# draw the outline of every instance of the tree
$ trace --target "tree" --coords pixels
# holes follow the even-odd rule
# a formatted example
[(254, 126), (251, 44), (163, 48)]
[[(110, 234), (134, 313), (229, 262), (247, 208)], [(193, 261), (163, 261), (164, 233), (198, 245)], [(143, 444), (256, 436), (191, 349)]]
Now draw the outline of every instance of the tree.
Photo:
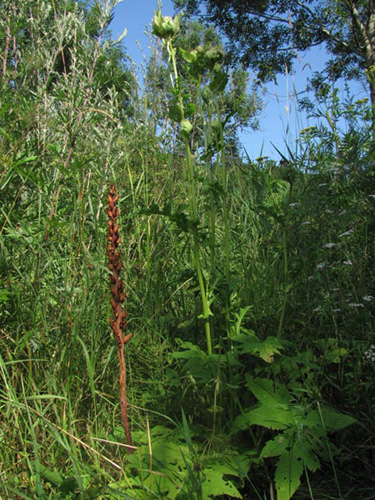
[(251, 67), (256, 70), (261, 81), (273, 80), (276, 74), (284, 71), (285, 65), (290, 66), (298, 51), (304, 51), (323, 43), (332, 57), (326, 68), (326, 72), (334, 80), (341, 77), (352, 78), (360, 78), (366, 75), (371, 99), (373, 132), (375, 135), (375, 0), (325, 0), (321, 2), (308, 0), (175, 0), (176, 7), (185, 7), (189, 13), (196, 15), (201, 14), (208, 21), (213, 23), (226, 35), (230, 52), (234, 61), (239, 59), (246, 67)]
[[(48, 92), (52, 92), (53, 87), (62, 75), (66, 77), (78, 69), (75, 66), (78, 56), (83, 56), (87, 44), (92, 48), (102, 48), (95, 58), (95, 71), (91, 77), (94, 88), (103, 94), (114, 88), (118, 94), (118, 101), (122, 104), (124, 114), (131, 114), (129, 91), (134, 85), (134, 77), (127, 65), (126, 51), (120, 43), (121, 39), (117, 41), (112, 40), (109, 25), (114, 15), (101, 1), (91, 2), (84, 0), (54, 0), (50, 2), (35, 2), (31, 0), (8, 0), (0, 5), (0, 27), (6, 36), (0, 38), (0, 56), (1, 62), (0, 83), (19, 90), (23, 87), (36, 92), (38, 88), (44, 86)], [(45, 51), (43, 55), (40, 54), (40, 46)]]

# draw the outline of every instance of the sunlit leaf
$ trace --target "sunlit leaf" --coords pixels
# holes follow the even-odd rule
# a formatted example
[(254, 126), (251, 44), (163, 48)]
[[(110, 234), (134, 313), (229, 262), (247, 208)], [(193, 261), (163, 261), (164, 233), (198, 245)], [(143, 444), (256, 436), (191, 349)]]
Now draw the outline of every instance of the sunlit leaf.
[(300, 484), (300, 480), (303, 470), (303, 460), (295, 454), (293, 449), (284, 453), (283, 453), (277, 463), (275, 475), (275, 480), (277, 495), (277, 500), (289, 500), (298, 488)]
[(205, 468), (203, 473), (205, 477), (202, 486), (202, 500), (211, 500), (211, 497), (226, 495), (236, 498), (242, 498), (242, 496), (238, 490), (234, 485), (229, 479), (225, 479), (225, 474), (233, 474), (229, 468), (227, 473), (225, 469), (226, 468), (213, 466), (214, 467)]

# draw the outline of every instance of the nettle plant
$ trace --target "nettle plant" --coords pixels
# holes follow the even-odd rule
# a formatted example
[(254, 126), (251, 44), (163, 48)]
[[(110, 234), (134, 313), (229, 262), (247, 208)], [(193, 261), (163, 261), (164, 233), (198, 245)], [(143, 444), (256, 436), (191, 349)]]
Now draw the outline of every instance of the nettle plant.
[[(336, 339), (328, 339), (318, 342), (316, 352), (311, 349), (294, 354), (295, 347), (289, 342), (270, 336), (262, 341), (250, 330), (242, 326), (242, 320), (246, 313), (246, 308), (235, 318), (233, 339), (242, 358), (245, 355), (259, 358), (264, 361), (253, 366), (253, 375), (245, 372), (243, 383), (256, 399), (256, 403), (244, 408), (240, 415), (233, 421), (232, 434), (248, 430), (255, 442), (259, 444), (259, 459), (270, 459), (275, 461), (274, 481), (278, 500), (289, 500), (301, 484), (301, 477), (305, 475), (310, 489), (308, 471), (314, 472), (318, 470), (322, 461), (331, 461), (333, 466), (333, 457), (337, 450), (329, 439), (329, 433), (342, 429), (354, 423), (355, 419), (325, 405), (321, 396), (324, 383), (324, 370), (326, 366), (339, 363), (348, 352), (339, 346)], [(275, 494), (271, 485), (271, 497)], [(261, 429), (258, 434), (255, 429)], [(264, 433), (267, 428), (270, 432)]]
[(260, 426), (273, 431), (278, 431), (274, 437), (266, 442), (259, 453), (259, 459), (277, 459), (274, 478), (278, 500), (289, 500), (301, 484), (301, 477), (305, 474), (308, 482), (308, 471), (315, 472), (319, 469), (321, 460), (333, 460), (334, 446), (329, 442), (328, 433), (342, 429), (354, 423), (355, 419), (330, 408), (326, 407), (306, 396), (302, 384), (290, 387), (285, 384), (263, 378), (256, 378), (246, 375), (246, 385), (258, 400), (257, 405), (247, 410), (234, 421), (233, 426), (234, 430), (241, 430), (248, 429), (252, 426)]
[[(247, 457), (252, 478), (260, 466), (265, 469), (270, 482), (271, 499), (288, 500), (296, 492), (304, 475), (309, 486), (308, 472), (316, 472), (323, 462), (331, 462), (334, 471), (334, 456), (339, 452), (328, 435), (355, 423), (355, 419), (339, 412), (325, 404), (321, 395), (325, 382), (324, 369), (341, 362), (347, 351), (340, 347), (336, 339), (328, 339), (318, 342), (314, 351), (310, 349), (296, 354), (291, 343), (273, 336), (262, 338), (243, 325), (244, 319), (250, 308), (245, 308), (233, 315), (229, 332), (233, 348), (223, 353), (209, 355), (192, 343), (180, 341), (180, 349), (172, 354), (173, 360), (178, 360), (179, 366), (171, 383), (181, 384), (185, 393), (184, 403), (189, 402), (196, 414), (191, 420), (201, 423), (209, 420), (206, 415), (213, 415), (213, 428), (206, 448), (216, 450), (224, 446), (231, 457), (235, 451), (240, 457)], [(224, 444), (219, 427), (231, 437)], [(213, 405), (211, 398), (206, 395), (214, 392)], [(226, 432), (222, 427), (226, 421)]]

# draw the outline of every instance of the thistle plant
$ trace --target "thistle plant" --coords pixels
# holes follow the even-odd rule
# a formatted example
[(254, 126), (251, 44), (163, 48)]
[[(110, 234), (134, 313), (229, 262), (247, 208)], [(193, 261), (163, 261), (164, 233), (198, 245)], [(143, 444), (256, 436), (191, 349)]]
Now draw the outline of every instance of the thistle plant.
[(212, 355), (212, 338), (210, 324), (210, 317), (212, 314), (202, 268), (200, 250), (199, 246), (197, 197), (192, 157), (189, 141), (193, 128), (191, 121), (187, 118), (187, 114), (184, 108), (184, 103), (181, 88), (181, 79), (177, 67), (175, 40), (180, 30), (181, 19), (183, 14), (181, 13), (173, 18), (162, 15), (159, 9), (155, 14), (152, 25), (153, 32), (161, 41), (168, 54), (168, 62), (172, 68), (170, 75), (171, 87), (176, 103), (173, 107), (173, 113), (170, 112), (170, 118), (180, 124), (180, 134), (184, 142), (186, 155), (186, 169), (188, 182), (189, 214), (191, 223), (191, 231), (193, 238), (193, 247), (194, 263), (196, 271), (202, 303), (202, 313), (201, 317), (204, 322), (207, 350), (208, 355)]
[(132, 440), (128, 417), (128, 411), (126, 387), (126, 367), (124, 353), (124, 346), (131, 339), (131, 334), (125, 335), (127, 324), (126, 318), (127, 313), (123, 306), (126, 296), (123, 283), (120, 274), (122, 266), (118, 217), (119, 214), (118, 203), (119, 196), (116, 191), (116, 187), (112, 185), (109, 189), (107, 210), (108, 216), (108, 239), (107, 244), (108, 266), (110, 273), (111, 304), (113, 311), (113, 317), (111, 320), (111, 325), (117, 344), (120, 369), (120, 401), (122, 422), (130, 452), (132, 451)]

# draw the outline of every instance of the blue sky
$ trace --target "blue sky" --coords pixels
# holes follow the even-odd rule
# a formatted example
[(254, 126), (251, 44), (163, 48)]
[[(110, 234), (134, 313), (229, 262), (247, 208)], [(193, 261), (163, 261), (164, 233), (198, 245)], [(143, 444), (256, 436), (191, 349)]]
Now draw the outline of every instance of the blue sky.
[[(313, 72), (322, 69), (327, 59), (327, 55), (323, 48), (316, 48), (305, 55), (300, 54), (296, 61), (293, 74), (279, 75), (277, 84), (267, 84), (263, 99), (265, 106), (260, 116), (260, 130), (255, 132), (251, 130), (245, 130), (240, 135), (240, 139), (250, 158), (254, 159), (261, 155), (277, 159), (281, 158), (272, 146), (272, 142), (287, 157), (287, 145), (295, 152), (295, 140), (298, 135), (298, 131), (314, 124), (314, 120), (309, 120), (296, 109), (295, 92), (303, 92), (306, 87), (307, 80), (312, 76)], [(154, 11), (158, 8), (157, 0), (126, 0), (116, 6), (114, 11), (115, 17), (111, 25), (113, 36), (117, 37), (126, 27), (127, 35), (123, 41), (127, 51), (132, 60), (139, 66), (143, 60), (142, 50), (147, 57), (148, 53), (149, 39), (145, 33), (146, 27), (151, 25)], [(367, 96), (365, 91), (359, 83), (350, 84), (351, 91), (359, 98), (363, 98)], [(172, 0), (163, 0), (162, 15), (174, 15), (174, 10)], [(339, 82), (338, 86), (344, 91), (344, 82)]]

